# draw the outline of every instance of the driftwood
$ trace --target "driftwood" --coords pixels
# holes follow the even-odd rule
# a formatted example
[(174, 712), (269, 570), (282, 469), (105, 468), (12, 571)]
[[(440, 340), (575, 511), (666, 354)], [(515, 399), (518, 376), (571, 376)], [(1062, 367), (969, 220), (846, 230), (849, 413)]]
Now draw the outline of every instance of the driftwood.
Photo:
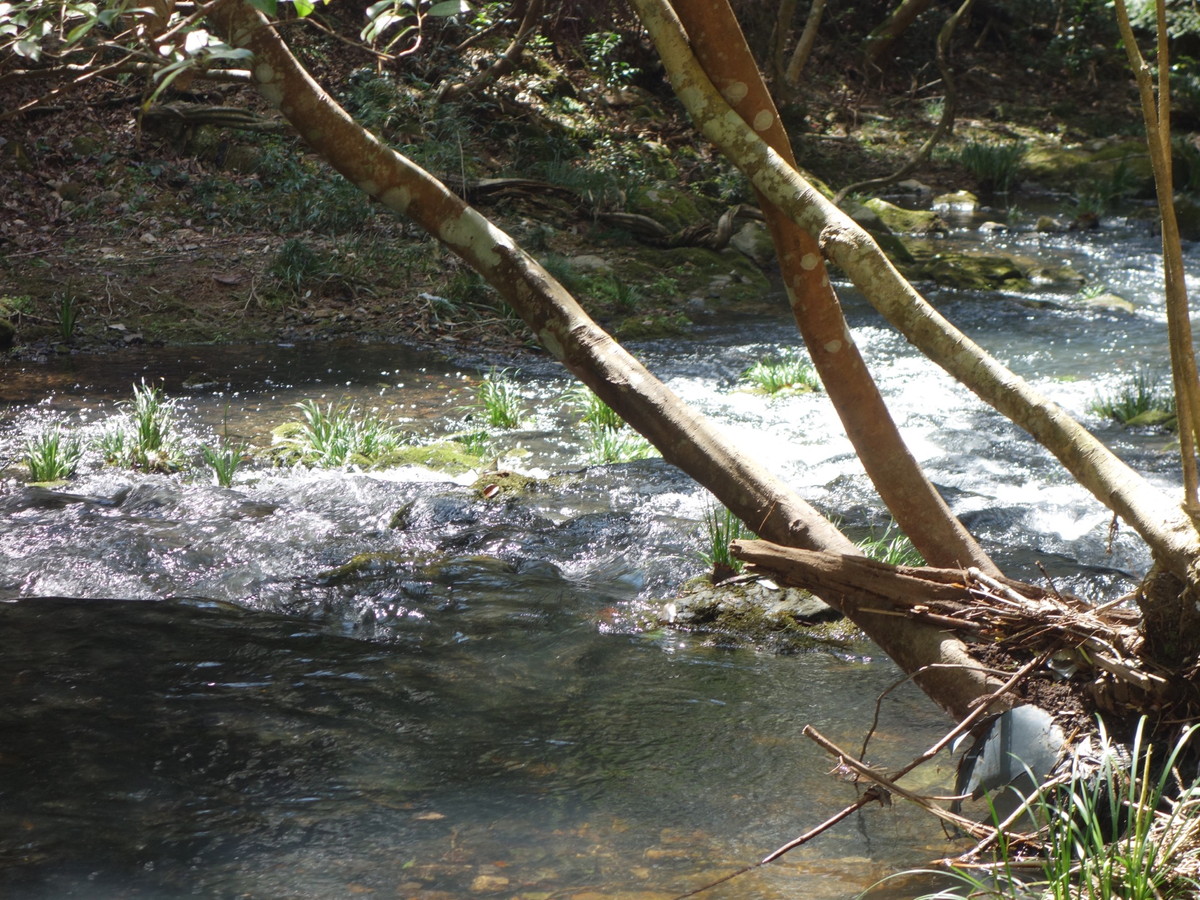
[(955, 634), (970, 646), (1003, 651), (1016, 661), (1041, 653), (1050, 654), (1043, 675), (1075, 688), (1086, 706), (1101, 712), (1119, 712), (1171, 707), (1176, 715), (1194, 714), (1191, 682), (1155, 670), (1139, 657), (1143, 642), (1139, 614), (1120, 605), (1118, 600), (1097, 607), (1078, 597), (1006, 578), (990, 576), (975, 569), (893, 566), (858, 556), (787, 548), (762, 541), (739, 541), (731, 545), (734, 555), (785, 584), (809, 590), (853, 619), (862, 614), (890, 615), (921, 621)]

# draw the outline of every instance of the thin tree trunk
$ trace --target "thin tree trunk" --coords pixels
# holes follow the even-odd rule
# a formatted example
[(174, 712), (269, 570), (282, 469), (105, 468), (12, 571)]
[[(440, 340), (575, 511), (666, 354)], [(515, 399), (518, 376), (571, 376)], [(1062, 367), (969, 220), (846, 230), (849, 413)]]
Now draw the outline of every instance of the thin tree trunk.
[(784, 80), (787, 87), (793, 91), (798, 87), (801, 75), (811, 55), (826, 5), (826, 0), (813, 0), (806, 18), (805, 26), (789, 60), (785, 73)]
[[(364, 131), (302, 68), (272, 27), (249, 0), (228, 0), (211, 13), (216, 26), (232, 46), (250, 49), (254, 54), (253, 72), (262, 92), (329, 163), (368, 195), (425, 228), (493, 284), (533, 330), (541, 344), (661, 451), (664, 458), (692, 476), (760, 535), (777, 544), (852, 555), (860, 553), (850, 541), (793, 492), (726, 441), (704, 418), (692, 411), (599, 328), (553, 278), (507, 236), (423, 170)], [(854, 620), (927, 691), (932, 698), (959, 719), (971, 710), (973, 701), (994, 691), (997, 683), (968, 655), (961, 641), (933, 627), (870, 611), (859, 611)]]
[(797, 0), (781, 0), (774, 27), (771, 57), (769, 67), (771, 78), (777, 85), (783, 81), (785, 70), (784, 55), (788, 38), (792, 30), (791, 25), (797, 5)]
[(869, 69), (879, 69), (884, 65), (894, 43), (921, 13), (929, 7), (931, 0), (902, 0), (898, 7), (889, 15), (887, 19), (873, 30), (867, 37), (864, 57)]
[(956, 116), (957, 92), (953, 69), (949, 60), (949, 49), (955, 31), (975, 1), (965, 0), (958, 10), (947, 19), (939, 33), (936, 43), (936, 59), (944, 87), (943, 110), (936, 128), (909, 161), (896, 171), (884, 177), (869, 179), (848, 184), (840, 189), (834, 197), (834, 204), (840, 204), (845, 197), (851, 193), (895, 183), (907, 177), (928, 158), (939, 142), (952, 132)]
[(502, 55), (490, 66), (464, 82), (449, 85), (438, 94), (438, 102), (453, 102), (480, 90), (484, 87), (495, 82), (516, 69), (525, 47), (530, 39), (536, 34), (541, 22), (544, 5), (544, 0), (529, 0), (516, 34)]
[[(797, 325), (825, 387), (869, 477), (902, 530), (932, 565), (974, 565), (991, 572), (999, 572), (981, 548), (954, 516), (908, 450), (854, 342), (814, 238), (760, 196), (760, 204), (775, 244), (782, 274)], [(696, 58), (744, 121), (754, 123), (755, 131), (790, 164), (795, 165), (790, 142), (727, 0), (676, 0), (675, 9), (685, 26)]]
[(1164, 262), (1167, 321), (1179, 426), (1181, 461), (1185, 491), (1185, 505), (1195, 515), (1200, 512), (1196, 455), (1196, 445), (1200, 438), (1200, 382), (1197, 373), (1179, 229), (1175, 212), (1171, 144), (1169, 73), (1169, 54), (1164, 3), (1157, 3), (1158, 23), (1157, 61), (1159, 72), (1157, 104), (1150, 68), (1140, 52), (1130, 25), (1124, 0), (1116, 0), (1118, 26), (1138, 86), (1159, 207)]
[(818, 235), (822, 253), (849, 275), (853, 283), (900, 332), (946, 371), (1029, 433), (1059, 459), (1080, 484), (1132, 526), (1150, 546), (1159, 562), (1185, 582), (1197, 577), (1191, 572), (1200, 557), (1200, 540), (1194, 524), (1177, 503), (1163, 495), (1119, 459), (1060, 408), (1000, 364), (941, 317), (892, 266), (870, 235), (834, 206), (766, 144), (729, 105), (692, 56), (686, 34), (671, 8), (658, 0), (634, 0), (640, 16), (659, 49), (674, 88), (700, 130), (749, 176), (758, 191), (809, 233)]

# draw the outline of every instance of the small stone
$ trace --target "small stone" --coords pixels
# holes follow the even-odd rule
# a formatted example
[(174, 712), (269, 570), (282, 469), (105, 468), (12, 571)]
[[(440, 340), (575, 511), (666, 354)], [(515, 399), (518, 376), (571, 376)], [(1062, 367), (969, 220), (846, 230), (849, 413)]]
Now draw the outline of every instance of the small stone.
[(495, 875), (482, 874), (475, 877), (472, 882), (470, 890), (474, 893), (486, 893), (502, 891), (507, 889), (511, 880), (503, 876)]

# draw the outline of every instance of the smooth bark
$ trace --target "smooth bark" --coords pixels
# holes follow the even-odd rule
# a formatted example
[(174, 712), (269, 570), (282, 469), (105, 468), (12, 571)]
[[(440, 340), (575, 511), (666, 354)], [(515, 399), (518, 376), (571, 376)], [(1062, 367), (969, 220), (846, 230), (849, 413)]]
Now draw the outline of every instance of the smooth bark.
[(784, 80), (789, 89), (795, 90), (799, 86), (800, 77), (812, 52), (826, 5), (826, 0), (813, 0), (806, 18), (805, 26), (789, 60), (785, 73)]
[(1169, 55), (1164, 3), (1157, 3), (1157, 59), (1159, 70), (1157, 103), (1151, 69), (1140, 52), (1128, 18), (1124, 0), (1116, 0), (1115, 6), (1119, 29), (1138, 88), (1154, 177), (1161, 223), (1168, 332), (1178, 416), (1181, 458), (1186, 506), (1194, 515), (1200, 512), (1196, 449), (1200, 436), (1200, 383), (1197, 372), (1179, 228), (1175, 212), (1171, 144), (1169, 73)]
[[(777, 544), (855, 555), (861, 551), (797, 495), (723, 438), (710, 423), (685, 405), (594, 323), (563, 288), (507, 236), (407, 158), (386, 147), (355, 123), (299, 64), (268, 22), (247, 0), (228, 0), (212, 17), (230, 44), (254, 51), (253, 73), (262, 91), (322, 156), (361, 190), (425, 228), (493, 284), (533, 330), (544, 346), (662, 452), (665, 459), (687, 472), (760, 535)], [(935, 628), (914, 623), (913, 627), (897, 631), (894, 617), (861, 610), (854, 620), (909, 672), (921, 672), (916, 678), (935, 700), (959, 719), (968, 713), (974, 700), (995, 690), (993, 681), (966, 655), (960, 642)], [(924, 671), (925, 666), (959, 659), (963, 668), (948, 677), (943, 667)]]
[[(796, 323), (826, 390), (870, 479), (902, 530), (932, 565), (973, 565), (994, 572), (999, 572), (968, 531), (959, 523), (908, 450), (855, 343), (830, 280), (815, 239), (760, 195), (760, 201), (774, 244)], [(791, 165), (795, 165), (791, 144), (769, 93), (727, 0), (677, 0), (674, 7), (687, 30), (696, 59), (744, 121), (754, 123), (755, 131)]]
[(763, 141), (730, 106), (689, 53), (687, 34), (669, 6), (655, 0), (634, 0), (644, 23), (658, 46), (675, 91), (703, 133), (748, 175), (757, 189), (802, 228), (818, 236), (824, 256), (839, 266), (874, 306), (919, 349), (977, 395), (1019, 425), (1056, 456), (1081, 485), (1130, 524), (1148, 544), (1159, 562), (1183, 581), (1200, 581), (1200, 538), (1191, 519), (1178, 503), (1163, 495), (1119, 459), (1068, 414), (990, 356), (938, 314), (900, 274), (869, 235), (814, 188)]
[(850, 541), (792, 491), (719, 433), (712, 423), (688, 407), (591, 320), (567, 291), (507, 236), (428, 173), (366, 132), (308, 75), (273, 28), (247, 0), (227, 0), (211, 16), (231, 46), (249, 48), (254, 54), (253, 75), (265, 97), (278, 107), (306, 141), (340, 173), (374, 199), (426, 229), (496, 287), (533, 330), (542, 345), (660, 450), (664, 458), (694, 477), (759, 535), (781, 544), (858, 553)]

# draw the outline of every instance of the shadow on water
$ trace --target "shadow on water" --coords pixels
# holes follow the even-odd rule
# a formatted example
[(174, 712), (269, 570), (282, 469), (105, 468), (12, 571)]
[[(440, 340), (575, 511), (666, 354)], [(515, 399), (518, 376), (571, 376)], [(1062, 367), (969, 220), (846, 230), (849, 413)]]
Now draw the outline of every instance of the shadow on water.
[[(821, 776), (827, 763), (799, 731), (812, 718), (855, 741), (876, 696), (896, 675), (890, 664), (824, 653), (782, 657), (691, 647), (679, 639), (602, 633), (591, 620), (588, 596), (565, 596), (554, 624), (512, 617), (505, 628), (473, 628), (421, 649), (380, 646), (322, 633), (294, 619), (207, 603), (93, 601), (35, 598), (0, 605), (0, 675), (4, 745), (0, 761), (0, 885), (7, 895), (26, 897), (342, 897), (353, 893), (446, 898), (477, 894), (666, 897), (759, 857), (852, 799), (854, 788)], [(856, 824), (710, 895), (714, 897), (849, 897), (905, 859), (944, 846), (910, 810), (866, 810)], [(918, 694), (889, 694), (875, 750), (890, 757), (909, 753), (943, 726)], [(830, 722), (829, 698), (842, 700), (838, 722)]]

